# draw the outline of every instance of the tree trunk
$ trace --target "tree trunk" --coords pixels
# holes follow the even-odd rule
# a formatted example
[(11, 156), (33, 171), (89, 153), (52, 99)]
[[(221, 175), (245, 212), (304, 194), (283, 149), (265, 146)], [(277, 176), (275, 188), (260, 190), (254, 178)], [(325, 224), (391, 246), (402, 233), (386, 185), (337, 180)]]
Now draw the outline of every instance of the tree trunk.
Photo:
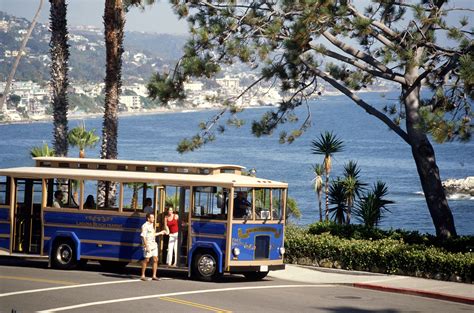
[[(416, 165), (422, 187), (430, 214), (434, 224), (437, 236), (443, 238), (447, 238), (451, 236), (457, 236), (453, 216), (448, 204), (441, 180), (436, 162), (434, 150), (426, 134), (421, 130), (417, 126), (421, 118), (419, 114), (420, 100), (420, 85), (412, 90), (409, 94), (404, 90), (406, 114), (406, 121), (407, 131), (411, 146), (412, 152)], [(415, 81), (415, 70), (412, 70), (407, 79), (412, 82)]]
[[(122, 2), (121, 0), (105, 0), (104, 20), (105, 34), (106, 56), (105, 98), (105, 106), (102, 133), (101, 159), (116, 159), (118, 155), (117, 147), (118, 129), (118, 107), (121, 88), (121, 74), (123, 46), (123, 35), (125, 20)], [(115, 183), (105, 184), (101, 183), (99, 187), (100, 192), (98, 196), (102, 198), (99, 200), (103, 203), (105, 198), (114, 201), (116, 188)]]
[(105, 32), (106, 58), (105, 96), (105, 107), (102, 134), (101, 158), (106, 159), (116, 159), (118, 154), (117, 149), (118, 125), (118, 108), (121, 84), (121, 73), (122, 61), (121, 57), (123, 52), (123, 33), (125, 21), (121, 0), (105, 0), (104, 20)]
[(329, 220), (329, 172), (326, 172), (325, 192), (326, 196), (326, 200), (325, 215), (325, 221), (328, 222)]
[(350, 198), (347, 202), (347, 209), (346, 220), (346, 224), (348, 225), (350, 224), (351, 216), (351, 212), (353, 204), (353, 200), (351, 199)]
[(319, 221), (321, 222), (323, 221), (322, 212), (322, 200), (321, 202), (322, 194), (322, 190), (318, 190), (317, 193), (318, 191), (318, 197), (319, 213)]
[(68, 105), (67, 90), (69, 85), (68, 78), (68, 70), (69, 46), (67, 42), (68, 36), (66, 13), (67, 13), (67, 6), (64, 0), (50, 0), (50, 22), (51, 38), (50, 43), (51, 65), (50, 71), (51, 75), (50, 86), (51, 86), (54, 129), (53, 128), (54, 141), (53, 145), (57, 156), (66, 156), (68, 151), (68, 142), (67, 138), (68, 128), (68, 119), (67, 121)]
[(24, 37), (17, 55), (13, 65), (6, 82), (5, 88), (2, 95), (0, 97), (0, 110), (6, 113), (7, 109), (7, 101), (8, 95), (10, 91), (10, 87), (16, 72), (17, 67), (25, 49), (27, 43), (31, 35), (33, 29), (37, 21), (44, 2), (44, 0), (40, 0), (38, 8), (33, 18), (29, 28), (27, 32)]

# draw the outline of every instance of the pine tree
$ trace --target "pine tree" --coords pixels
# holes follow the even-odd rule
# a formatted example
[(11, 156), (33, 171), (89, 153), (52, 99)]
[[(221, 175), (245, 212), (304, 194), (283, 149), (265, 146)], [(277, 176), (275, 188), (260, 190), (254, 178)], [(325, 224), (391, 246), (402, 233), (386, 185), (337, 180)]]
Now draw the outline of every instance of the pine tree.
[[(164, 101), (182, 95), (182, 86), (188, 77), (211, 77), (219, 71), (221, 65), (239, 61), (262, 69), (256, 83), (263, 80), (278, 80), (282, 91), (291, 95), (281, 102), (278, 108), (263, 115), (261, 120), (252, 122), (252, 132), (258, 136), (271, 134), (279, 125), (293, 120), (293, 110), (304, 104), (308, 96), (314, 95), (319, 83), (324, 81), (345, 95), (356, 104), (397, 134), (411, 149), (427, 204), (438, 236), (445, 237), (456, 235), (454, 220), (443, 189), (434, 151), (429, 136), (440, 142), (458, 139), (470, 140), (472, 115), (470, 102), (474, 97), (474, 46), (468, 18), (462, 18), (458, 24), (448, 23), (447, 17), (453, 12), (468, 12), (470, 8), (450, 7), (445, 0), (431, 1), (422, 0), (409, 2), (378, 0), (372, 1), (363, 9), (359, 3), (345, 0), (254, 1), (246, 2), (225, 1), (215, 2), (178, 0), (173, 2), (175, 12), (181, 17), (186, 17), (191, 26), (191, 38), (185, 47), (184, 55), (173, 73), (155, 75), (149, 83), (149, 94)], [(399, 86), (400, 93), (399, 102), (382, 110), (360, 98), (355, 92), (373, 84), (377, 79)], [(201, 145), (214, 135), (212, 129), (219, 128), (219, 122), (214, 122), (180, 147), (182, 151), (191, 150)], [(281, 133), (280, 142), (291, 142), (309, 127), (308, 117), (291, 134)], [(421, 95), (422, 86), (431, 89), (433, 96), (426, 98)], [(223, 111), (229, 111), (236, 98), (227, 100)]]

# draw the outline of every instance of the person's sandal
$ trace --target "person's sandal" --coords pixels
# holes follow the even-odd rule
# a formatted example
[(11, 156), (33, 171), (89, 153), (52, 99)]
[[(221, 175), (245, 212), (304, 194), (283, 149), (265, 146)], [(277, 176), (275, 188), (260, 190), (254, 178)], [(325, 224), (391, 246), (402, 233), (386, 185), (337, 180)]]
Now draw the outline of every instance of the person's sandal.
[(145, 277), (141, 277), (140, 280), (142, 281), (146, 281), (149, 280)]
[(153, 277), (152, 280), (155, 281), (159, 281), (162, 280), (158, 277)]

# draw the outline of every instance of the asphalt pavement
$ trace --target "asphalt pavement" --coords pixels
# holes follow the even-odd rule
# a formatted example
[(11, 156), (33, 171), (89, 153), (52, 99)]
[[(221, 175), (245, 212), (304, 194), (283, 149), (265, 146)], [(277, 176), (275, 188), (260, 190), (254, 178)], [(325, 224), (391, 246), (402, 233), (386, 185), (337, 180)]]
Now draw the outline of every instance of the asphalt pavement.
[[(0, 312), (7, 312), (163, 312), (332, 312), (353, 312), (360, 313), (383, 312), (472, 312), (472, 305), (412, 295), (359, 288), (356, 284), (370, 284), (380, 286), (392, 286), (397, 283), (404, 288), (413, 282), (402, 277), (357, 272), (317, 270), (289, 265), (286, 271), (272, 272), (264, 281), (250, 282), (240, 275), (226, 275), (219, 283), (209, 283), (190, 280), (185, 272), (166, 270), (158, 270), (163, 280), (143, 282), (139, 280), (139, 268), (129, 267), (120, 272), (108, 272), (94, 262), (79, 270), (65, 271), (49, 269), (46, 261), (5, 258), (0, 258)], [(458, 283), (459, 289), (465, 289), (463, 297), (473, 296), (472, 285)], [(435, 292), (450, 290), (439, 287)]]
[(355, 287), (395, 293), (415, 295), (437, 299), (469, 304), (474, 305), (474, 285), (463, 283), (443, 281), (405, 276), (389, 275), (357, 271), (352, 271), (303, 266), (287, 265), (286, 270), (271, 272), (270, 277), (294, 281), (295, 282), (319, 284), (325, 283), (334, 284), (341, 284)]

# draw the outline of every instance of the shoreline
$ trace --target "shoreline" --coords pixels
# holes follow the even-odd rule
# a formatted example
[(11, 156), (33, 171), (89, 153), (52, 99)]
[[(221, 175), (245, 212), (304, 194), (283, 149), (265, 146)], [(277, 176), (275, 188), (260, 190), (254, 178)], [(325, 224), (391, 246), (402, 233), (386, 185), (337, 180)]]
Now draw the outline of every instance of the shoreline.
[[(128, 112), (118, 112), (118, 118), (123, 117), (161, 114), (182, 113), (216, 110), (223, 108), (223, 106), (207, 106), (203, 107), (185, 107), (167, 108), (161, 107), (142, 111)], [(21, 124), (44, 123), (52, 122), (53, 120), (52, 116), (46, 116), (41, 118), (35, 119), (32, 118), (23, 120), (9, 121), (0, 121), (0, 126)], [(72, 121), (77, 120), (100, 118), (105, 113), (92, 113), (72, 114), (68, 111), (68, 120)], [(265, 105), (242, 106), (243, 109), (256, 108), (265, 108), (278, 107), (275, 105), (267, 104)], [(340, 96), (344, 94), (339, 92), (329, 91), (319, 97), (319, 98)], [(389, 90), (380, 90), (360, 91), (357, 93), (386, 93), (396, 91), (391, 89)]]
[[(166, 109), (160, 108), (147, 110), (143, 111), (127, 112), (119, 112), (118, 117), (140, 116), (143, 115), (165, 114), (178, 113), (183, 113), (218, 109), (218, 107), (213, 108), (211, 107), (204, 108), (184, 108)], [(45, 123), (52, 122), (53, 120), (52, 116), (42, 118), (12, 121), (0, 121), (0, 127), (6, 125), (28, 124), (37, 123)], [(96, 113), (74, 114), (70, 114), (68, 111), (68, 120), (70, 121), (86, 119), (93, 119), (102, 117), (104, 113)]]

